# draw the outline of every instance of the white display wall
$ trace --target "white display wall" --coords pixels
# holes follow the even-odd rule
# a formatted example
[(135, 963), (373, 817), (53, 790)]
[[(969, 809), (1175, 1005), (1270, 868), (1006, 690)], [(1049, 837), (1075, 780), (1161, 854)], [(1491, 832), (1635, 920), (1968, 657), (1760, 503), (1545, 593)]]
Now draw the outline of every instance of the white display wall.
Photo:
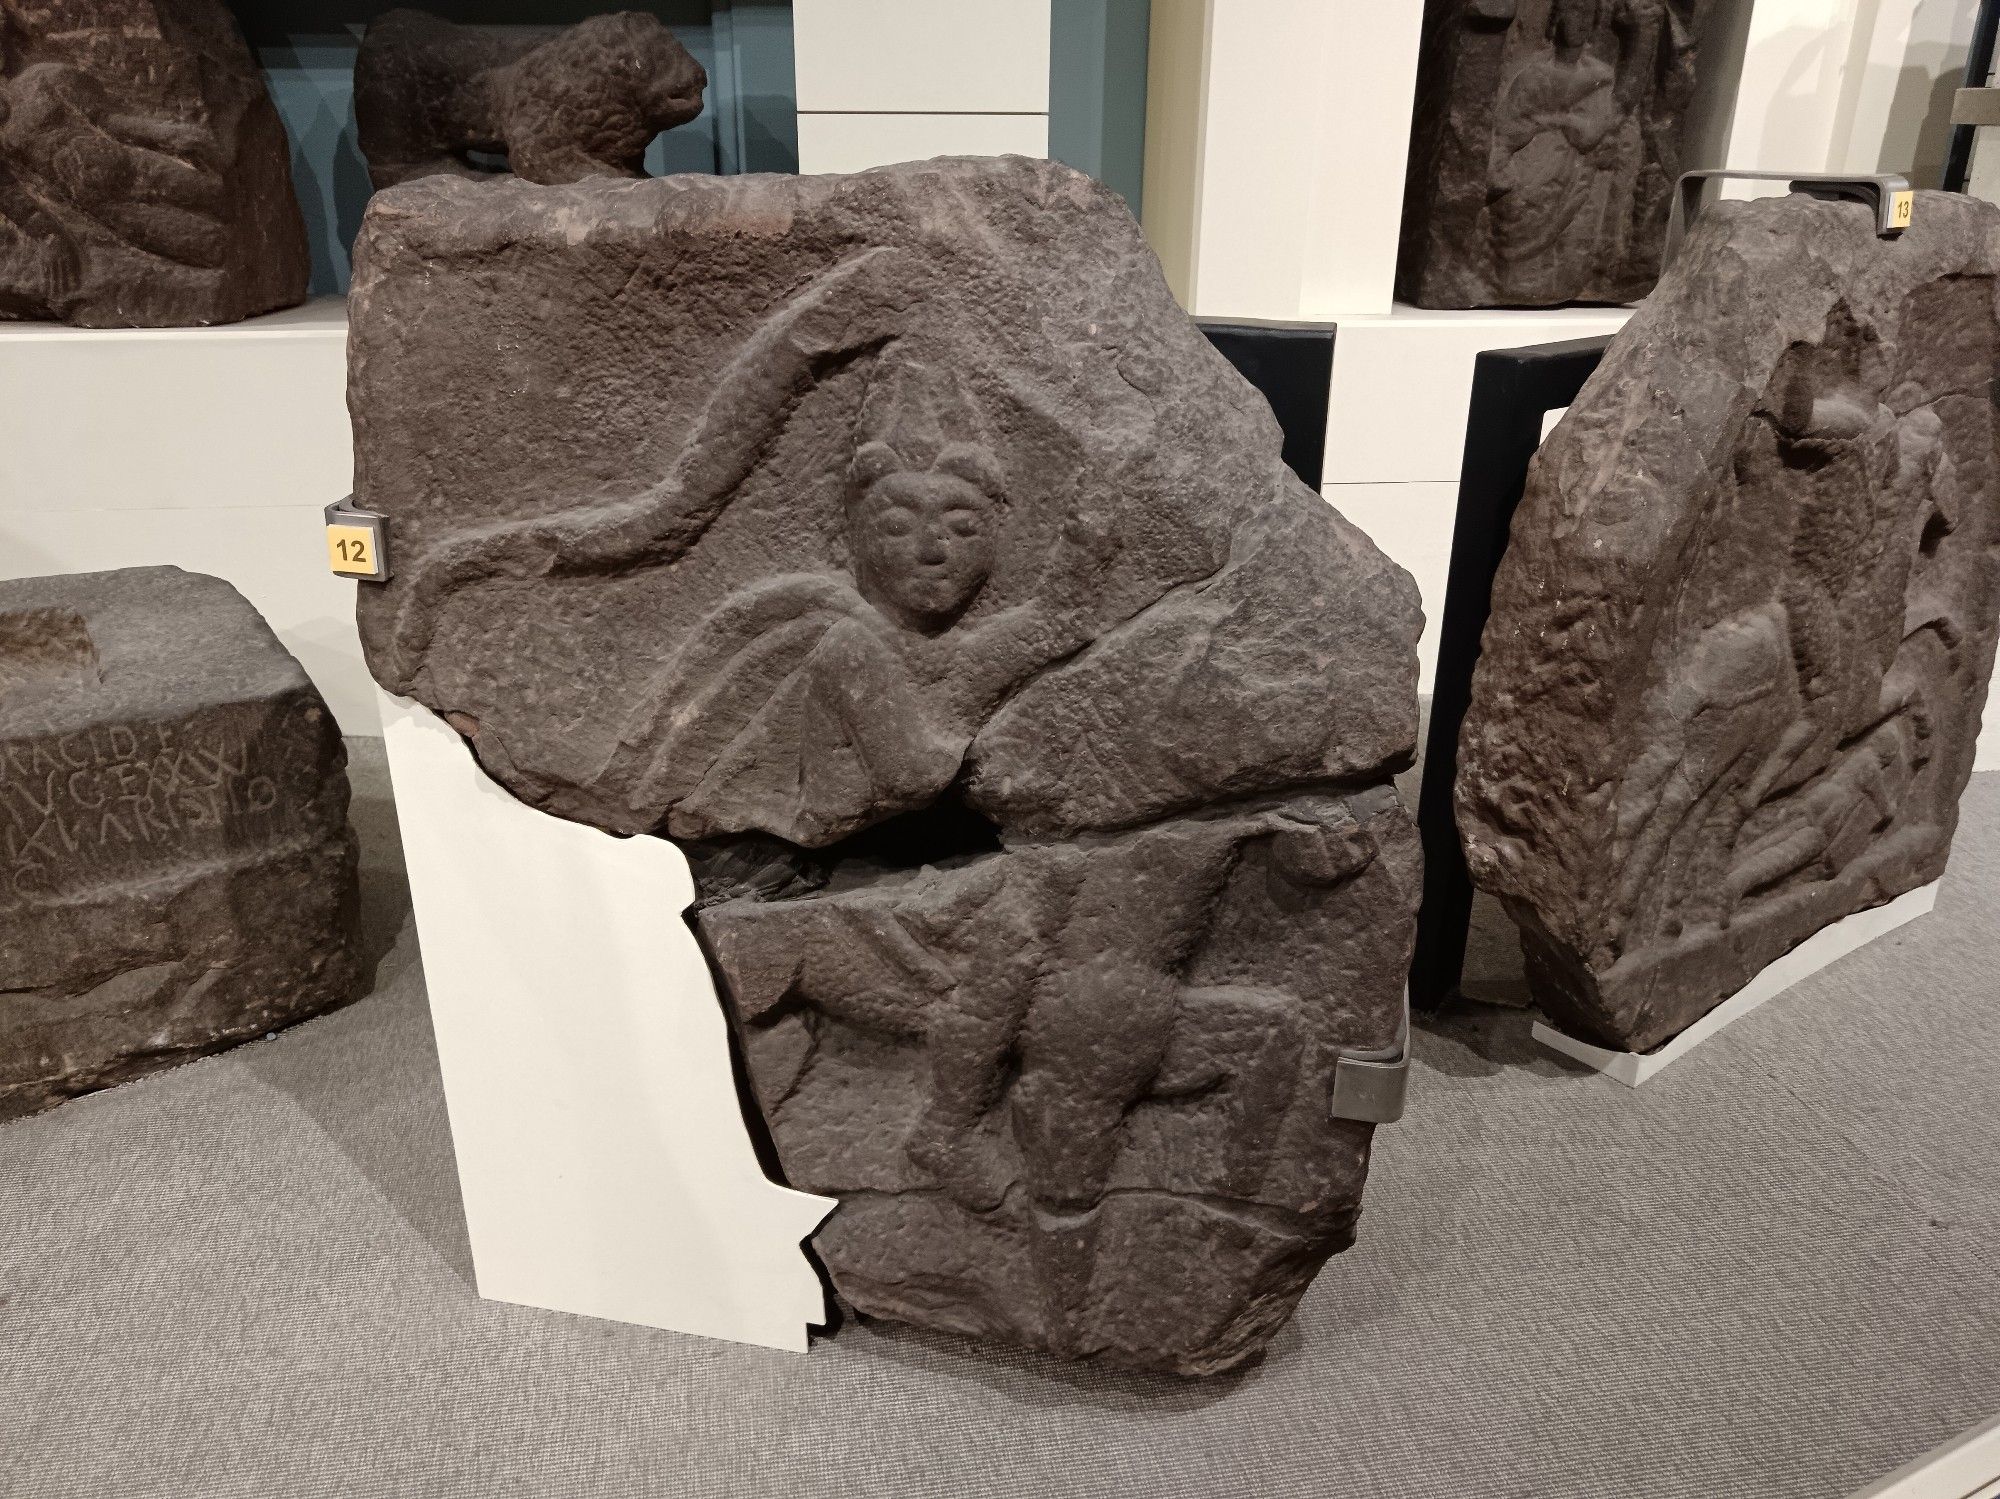
[(982, 0), (976, 5), (945, 5), (933, 0), (792, 0), (800, 172), (850, 172), (885, 164), (940, 155), (1047, 155), (1049, 136), (1051, 0)]
[(1153, 0), (1144, 221), (1178, 297), (1197, 316), (1342, 321), (1348, 314), (1387, 314), (1391, 304), (1421, 17), (1420, 4), (1327, 4), (1322, 0), (1261, 0), (1254, 6), (1205, 0)]
[(345, 402), (345, 308), (339, 299), (326, 299), (219, 329), (83, 330), (48, 324), (0, 322), (0, 575), (11, 578), (166, 563), (227, 578), (258, 608), (317, 683), (347, 734), (380, 734), (373, 684), (361, 659), (353, 618), (354, 584), (328, 572), (321, 510), (352, 487), (351, 437)]

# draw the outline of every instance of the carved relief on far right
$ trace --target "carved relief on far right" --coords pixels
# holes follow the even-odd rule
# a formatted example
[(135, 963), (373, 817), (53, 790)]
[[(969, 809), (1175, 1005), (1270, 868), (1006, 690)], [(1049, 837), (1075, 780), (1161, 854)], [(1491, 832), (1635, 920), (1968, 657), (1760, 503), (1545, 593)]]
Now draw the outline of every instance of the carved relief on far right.
[(1680, 1032), (1820, 928), (1941, 876), (1976, 748), (2000, 619), (2000, 432), (1992, 397), (2000, 353), (2000, 209), (1951, 194), (1919, 193), (1913, 227), (1898, 240), (1876, 237), (1869, 208), (1794, 197), (1712, 208), (1536, 458), (1496, 586), (1461, 752), (1458, 811), (1475, 882), (1501, 896), (1521, 927), (1537, 1002), (1564, 1027), (1601, 1043), (1641, 1052)]
[(1645, 297), (1657, 279), (1671, 195), (1680, 172), (1703, 164), (1684, 159), (1690, 112), (1696, 94), (1699, 41), (1714, 0), (1427, 0), (1396, 288), (1398, 299), (1425, 308), (1542, 307), (1576, 303), (1619, 304)]

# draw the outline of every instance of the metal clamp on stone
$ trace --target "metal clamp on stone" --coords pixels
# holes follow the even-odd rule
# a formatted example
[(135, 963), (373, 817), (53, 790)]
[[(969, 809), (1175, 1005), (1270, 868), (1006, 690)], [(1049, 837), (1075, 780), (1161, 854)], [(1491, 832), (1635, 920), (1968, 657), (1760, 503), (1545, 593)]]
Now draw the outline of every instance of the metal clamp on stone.
[(1790, 191), (1822, 199), (1855, 201), (1870, 205), (1876, 216), (1876, 234), (1884, 239), (1898, 237), (1912, 222), (1915, 194), (1907, 178), (1897, 174), (1819, 174), (1729, 169), (1704, 169), (1681, 174), (1674, 195), (1662, 265), (1671, 264), (1688, 229), (1702, 205), (1705, 188), (1710, 181), (1729, 180), (1786, 181)]
[(326, 506), (324, 512), (329, 564), (335, 575), (385, 583), (391, 577), (386, 542), (388, 517), (382, 514), (356, 508), (350, 495)]
[(1407, 987), (1403, 996), (1401, 1019), (1396, 1046), (1388, 1049), (1344, 1053), (1337, 1058), (1330, 1112), (1332, 1118), (1382, 1124), (1398, 1122), (1405, 1112), (1410, 1056), (1410, 1002)]

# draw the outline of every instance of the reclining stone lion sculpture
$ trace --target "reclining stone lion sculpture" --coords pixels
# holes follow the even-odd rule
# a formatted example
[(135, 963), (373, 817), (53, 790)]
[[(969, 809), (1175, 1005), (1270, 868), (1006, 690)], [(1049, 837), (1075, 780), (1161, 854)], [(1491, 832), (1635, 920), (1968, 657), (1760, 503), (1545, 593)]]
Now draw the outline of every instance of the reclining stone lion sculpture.
[(407, 8), (389, 12), (370, 24), (356, 61), (354, 97), (358, 139), (377, 190), (426, 174), (489, 175), (472, 154), (504, 155), (510, 172), (533, 182), (556, 185), (595, 176), (642, 177), (642, 156), (654, 135), (695, 118), (702, 110), (706, 71), (657, 18), (633, 11), (601, 15), (567, 28), (467, 27)]

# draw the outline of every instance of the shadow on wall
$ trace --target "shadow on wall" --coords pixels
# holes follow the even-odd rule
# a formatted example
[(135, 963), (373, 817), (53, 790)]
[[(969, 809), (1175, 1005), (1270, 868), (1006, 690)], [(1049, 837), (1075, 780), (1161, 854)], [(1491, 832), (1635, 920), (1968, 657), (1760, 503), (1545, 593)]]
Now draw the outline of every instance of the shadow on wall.
[[(1962, 58), (1955, 69), (1933, 73), (1924, 65), (1907, 66), (1899, 73), (1891, 116), (1891, 137), (1884, 142), (1882, 170), (1901, 171), (1918, 187), (1941, 187), (1952, 133), (1951, 112), (1955, 93), (1965, 82)], [(1903, 160), (1907, 166), (1885, 164)]]
[[(638, 7), (661, 18), (710, 75), (706, 107), (699, 118), (655, 139), (645, 161), (651, 174), (797, 171), (796, 107), (789, 0), (439, 0), (414, 0), (415, 7), (463, 24), (564, 26), (604, 12)], [(291, 136), (293, 173), (313, 253), (312, 294), (344, 294), (349, 283), (350, 253), (371, 190), (365, 162), (356, 143), (352, 104), (354, 58), (369, 20), (396, 7), (392, 0), (235, 0), (235, 11), (266, 73), (272, 96)]]

